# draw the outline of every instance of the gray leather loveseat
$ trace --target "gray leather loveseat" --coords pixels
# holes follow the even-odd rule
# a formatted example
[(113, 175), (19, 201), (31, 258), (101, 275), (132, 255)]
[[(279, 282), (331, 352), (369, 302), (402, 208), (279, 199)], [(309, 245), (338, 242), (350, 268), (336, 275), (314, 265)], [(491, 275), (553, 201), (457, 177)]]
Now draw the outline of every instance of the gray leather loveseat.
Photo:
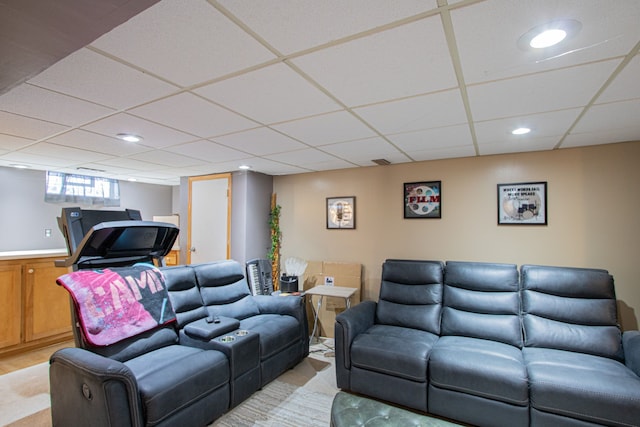
[(205, 426), (307, 356), (309, 349), (307, 319), (302, 299), (251, 295), (242, 266), (233, 260), (206, 264), (163, 268), (164, 284), (175, 315), (176, 321), (105, 346), (97, 346), (89, 343), (80, 328), (74, 328), (78, 347), (59, 350), (50, 359), (51, 412), (54, 426)]
[(365, 301), (336, 316), (335, 331), (337, 384), (339, 388), (391, 402), (417, 410), (480, 426), (625, 426), (640, 425), (640, 331), (628, 331), (623, 334), (618, 326), (613, 278), (604, 270), (538, 266), (484, 263), (396, 260), (387, 260), (383, 266), (379, 302)]

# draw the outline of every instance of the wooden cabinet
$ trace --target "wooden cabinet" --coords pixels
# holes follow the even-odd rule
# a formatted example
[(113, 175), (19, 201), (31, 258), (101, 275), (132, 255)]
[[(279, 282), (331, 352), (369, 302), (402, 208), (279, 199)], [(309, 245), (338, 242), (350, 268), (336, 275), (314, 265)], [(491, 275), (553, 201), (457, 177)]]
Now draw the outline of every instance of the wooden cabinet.
[(71, 331), (71, 322), (70, 301), (68, 292), (56, 283), (56, 279), (68, 271), (64, 268), (54, 267), (54, 260), (49, 261), (29, 262), (23, 266), (24, 271), (25, 297), (25, 338), (27, 342), (59, 335)]
[(56, 279), (67, 272), (66, 268), (55, 267), (53, 258), (0, 260), (0, 296), (3, 306), (0, 312), (0, 354), (15, 353), (45, 346), (72, 338), (71, 319), (69, 296), (66, 290), (56, 284)]
[(179, 251), (177, 250), (171, 250), (169, 254), (166, 254), (168, 255), (164, 257), (165, 264), (168, 266), (175, 266), (179, 264)]
[(0, 265), (0, 300), (3, 306), (0, 312), (0, 349), (20, 344), (21, 338), (22, 304), (21, 265)]

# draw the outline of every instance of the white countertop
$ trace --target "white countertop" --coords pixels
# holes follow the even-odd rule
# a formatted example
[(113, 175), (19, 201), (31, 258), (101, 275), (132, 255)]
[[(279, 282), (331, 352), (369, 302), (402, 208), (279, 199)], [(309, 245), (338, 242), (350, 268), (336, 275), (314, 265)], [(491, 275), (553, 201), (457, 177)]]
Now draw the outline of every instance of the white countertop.
[(65, 258), (69, 256), (66, 248), (61, 249), (51, 249), (33, 250), (11, 251), (0, 252), (0, 260), (25, 259), (32, 258), (55, 257), (61, 257)]

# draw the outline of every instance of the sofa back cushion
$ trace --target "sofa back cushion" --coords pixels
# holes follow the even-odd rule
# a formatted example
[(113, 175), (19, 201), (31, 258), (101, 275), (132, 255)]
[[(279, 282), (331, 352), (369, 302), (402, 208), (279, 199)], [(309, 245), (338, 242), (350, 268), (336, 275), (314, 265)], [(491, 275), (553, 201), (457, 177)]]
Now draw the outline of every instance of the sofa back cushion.
[(440, 315), (442, 299), (443, 263), (438, 261), (392, 260), (386, 260), (382, 269), (382, 279), (378, 304), (376, 310), (376, 323), (389, 325), (400, 326), (427, 331), (436, 334), (440, 333)]
[(176, 314), (177, 323), (179, 328), (183, 328), (187, 324), (196, 320), (207, 317), (207, 311), (200, 294), (196, 278), (195, 271), (191, 266), (165, 267), (161, 269), (165, 278), (165, 282), (171, 303)]
[(444, 277), (444, 290), (441, 335), (463, 336), (491, 340), (521, 347), (523, 342), (520, 311), (519, 275), (516, 265), (491, 263), (448, 261), (446, 265)]
[(241, 319), (260, 314), (259, 309), (252, 296), (244, 274), (244, 270), (241, 264), (233, 260), (226, 260), (217, 262), (197, 265), (193, 267), (203, 302), (211, 314)]
[(123, 362), (124, 362), (150, 352), (178, 343), (178, 335), (174, 328), (174, 324), (162, 326), (108, 346), (92, 346), (86, 343), (83, 348), (106, 357)]
[(523, 292), (523, 301), (525, 346), (549, 348), (581, 352), (621, 360), (622, 356), (621, 332), (617, 324), (617, 316), (616, 301), (613, 278), (606, 270), (562, 267), (523, 265), (521, 269)]

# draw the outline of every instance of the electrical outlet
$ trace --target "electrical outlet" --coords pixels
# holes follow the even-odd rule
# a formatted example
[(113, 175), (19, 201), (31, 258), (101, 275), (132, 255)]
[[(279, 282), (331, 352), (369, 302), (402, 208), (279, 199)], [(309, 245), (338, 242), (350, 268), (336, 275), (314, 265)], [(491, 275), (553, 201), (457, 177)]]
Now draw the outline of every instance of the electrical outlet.
[(52, 234), (52, 230), (47, 228), (45, 230), (45, 237), (51, 237)]

